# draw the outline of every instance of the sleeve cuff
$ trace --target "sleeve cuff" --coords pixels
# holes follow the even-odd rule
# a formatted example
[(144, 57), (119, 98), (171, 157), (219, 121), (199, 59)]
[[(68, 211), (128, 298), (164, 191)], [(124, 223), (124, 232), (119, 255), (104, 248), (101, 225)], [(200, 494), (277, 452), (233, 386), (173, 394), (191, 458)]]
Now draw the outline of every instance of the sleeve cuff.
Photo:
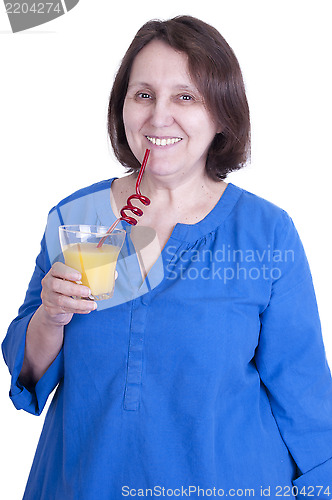
[(29, 389), (22, 385), (19, 379), (19, 375), (22, 367), (25, 349), (26, 333), (27, 328), (33, 313), (16, 321), (12, 324), (11, 335), (6, 338), (3, 344), (3, 349), (5, 360), (12, 376), (9, 395), (16, 409), (23, 409), (28, 412), (35, 415), (40, 415), (45, 405), (49, 395), (57, 385), (63, 376), (63, 348), (59, 353), (51, 365), (33, 388)]
[(332, 458), (327, 460), (327, 461), (303, 474), (300, 477), (293, 481), (293, 485), (298, 488), (297, 498), (302, 499), (306, 498), (326, 500), (331, 498), (332, 494)]
[(22, 409), (34, 415), (40, 415), (45, 405), (50, 394), (58, 384), (63, 375), (62, 367), (63, 365), (63, 350), (61, 349), (60, 353), (37, 383), (32, 392), (22, 385), (18, 379), (12, 384), (9, 395), (16, 409)]

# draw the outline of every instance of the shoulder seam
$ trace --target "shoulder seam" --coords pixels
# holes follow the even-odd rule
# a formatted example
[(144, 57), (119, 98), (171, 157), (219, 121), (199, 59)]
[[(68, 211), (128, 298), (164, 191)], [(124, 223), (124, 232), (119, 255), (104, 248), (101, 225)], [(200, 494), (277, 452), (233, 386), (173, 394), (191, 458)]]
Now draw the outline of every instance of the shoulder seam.
[(63, 199), (49, 211), (49, 215), (50, 214), (55, 211), (59, 212), (60, 207), (61, 207), (72, 201), (76, 200), (88, 194), (92, 194), (110, 188), (111, 182), (114, 178), (110, 179), (104, 180), (84, 188), (80, 189), (68, 196)]

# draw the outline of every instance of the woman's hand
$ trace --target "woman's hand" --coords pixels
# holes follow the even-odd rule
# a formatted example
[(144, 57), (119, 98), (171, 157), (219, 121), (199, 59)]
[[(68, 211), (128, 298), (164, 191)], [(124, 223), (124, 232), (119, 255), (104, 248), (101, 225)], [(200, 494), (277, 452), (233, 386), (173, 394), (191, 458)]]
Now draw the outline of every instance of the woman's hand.
[(42, 290), (41, 295), (44, 312), (51, 322), (56, 325), (63, 326), (70, 322), (74, 313), (83, 314), (87, 314), (97, 308), (96, 303), (88, 298), (91, 294), (89, 288), (83, 285), (76, 284), (75, 281), (79, 281), (81, 277), (80, 273), (60, 262), (56, 262), (42, 280)]

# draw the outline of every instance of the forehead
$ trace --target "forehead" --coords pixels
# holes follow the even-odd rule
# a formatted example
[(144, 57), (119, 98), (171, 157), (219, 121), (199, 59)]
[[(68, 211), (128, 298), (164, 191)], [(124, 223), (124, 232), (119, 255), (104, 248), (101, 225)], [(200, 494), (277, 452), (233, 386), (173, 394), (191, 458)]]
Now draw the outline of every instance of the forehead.
[(193, 84), (189, 73), (188, 64), (188, 58), (186, 54), (175, 50), (164, 42), (158, 40), (154, 40), (144, 47), (137, 55), (134, 60), (130, 75), (130, 84), (142, 81), (151, 81), (151, 83), (164, 83), (177, 85), (182, 84)]

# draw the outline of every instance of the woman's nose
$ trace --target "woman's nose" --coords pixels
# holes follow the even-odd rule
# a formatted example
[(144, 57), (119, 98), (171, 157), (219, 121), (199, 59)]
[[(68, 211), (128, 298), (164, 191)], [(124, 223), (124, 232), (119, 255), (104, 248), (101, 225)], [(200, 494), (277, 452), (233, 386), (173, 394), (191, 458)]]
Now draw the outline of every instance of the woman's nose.
[(170, 126), (174, 121), (172, 109), (172, 105), (169, 101), (163, 100), (156, 100), (154, 104), (151, 108), (151, 112), (150, 123), (156, 128), (160, 128)]

